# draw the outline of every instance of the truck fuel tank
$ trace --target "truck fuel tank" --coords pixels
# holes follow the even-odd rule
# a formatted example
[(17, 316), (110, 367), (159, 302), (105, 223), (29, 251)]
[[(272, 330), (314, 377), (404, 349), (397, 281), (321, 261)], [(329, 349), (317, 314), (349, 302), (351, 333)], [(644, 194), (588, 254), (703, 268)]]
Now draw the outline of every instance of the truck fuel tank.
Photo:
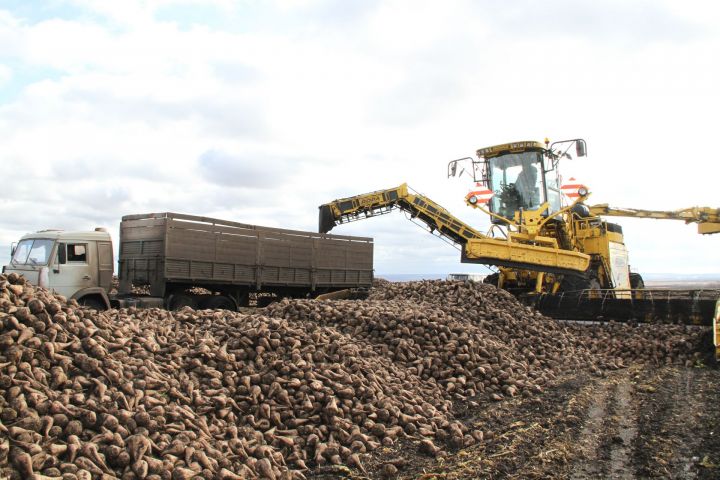
[(164, 300), (162, 297), (140, 296), (116, 296), (110, 298), (111, 306), (114, 308), (128, 308), (132, 307), (143, 308), (164, 308)]

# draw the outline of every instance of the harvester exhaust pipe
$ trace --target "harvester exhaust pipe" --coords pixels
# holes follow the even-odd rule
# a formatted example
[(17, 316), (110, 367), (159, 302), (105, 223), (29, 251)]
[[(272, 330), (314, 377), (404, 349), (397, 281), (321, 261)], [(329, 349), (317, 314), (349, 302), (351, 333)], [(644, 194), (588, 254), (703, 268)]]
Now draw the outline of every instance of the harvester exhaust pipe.
[(321, 205), (319, 208), (319, 233), (327, 233), (334, 228), (335, 224), (334, 215), (333, 217), (332, 211), (329, 205)]

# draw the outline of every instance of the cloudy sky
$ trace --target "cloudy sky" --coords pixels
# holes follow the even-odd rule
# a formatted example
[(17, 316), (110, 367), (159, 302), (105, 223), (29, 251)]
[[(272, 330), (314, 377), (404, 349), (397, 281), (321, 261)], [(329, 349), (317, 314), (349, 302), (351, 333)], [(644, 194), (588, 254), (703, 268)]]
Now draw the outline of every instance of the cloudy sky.
[[(446, 179), (447, 161), (472, 155), (478, 147), (518, 140), (586, 138), (589, 157), (563, 162), (564, 177), (575, 176), (591, 187), (591, 202), (638, 208), (673, 209), (697, 205), (720, 207), (718, 137), (720, 102), (720, 6), (714, 1), (610, 0), (474, 0), (423, 1), (419, 0), (122, 0), (0, 0), (0, 260), (7, 260), (8, 245), (23, 233), (45, 228), (88, 229), (104, 225), (117, 237), (119, 218), (126, 214), (173, 211), (294, 229), (317, 230), (317, 206), (333, 199), (406, 183), (484, 231), (489, 220), (464, 205), (463, 198), (472, 185), (465, 179)], [(697, 235), (695, 227), (668, 221), (622, 219), (632, 267), (641, 272), (720, 273), (720, 237)], [(375, 237), (377, 273), (417, 273), (485, 270), (460, 264), (458, 250), (425, 232), (398, 213), (337, 228), (332, 232)]]

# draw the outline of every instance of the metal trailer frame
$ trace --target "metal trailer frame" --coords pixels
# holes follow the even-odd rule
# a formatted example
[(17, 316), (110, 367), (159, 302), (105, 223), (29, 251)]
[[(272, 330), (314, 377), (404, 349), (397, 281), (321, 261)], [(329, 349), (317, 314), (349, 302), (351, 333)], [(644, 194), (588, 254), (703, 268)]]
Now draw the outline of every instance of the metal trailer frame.
[(323, 234), (259, 226), (198, 216), (166, 212), (124, 216), (120, 225), (119, 269), (120, 294), (130, 294), (132, 286), (149, 285), (151, 295), (165, 297), (195, 287), (200, 287), (229, 296), (239, 305), (247, 304), (248, 293), (259, 292), (292, 297), (315, 296), (324, 293), (351, 288), (370, 288), (373, 280), (373, 238)]

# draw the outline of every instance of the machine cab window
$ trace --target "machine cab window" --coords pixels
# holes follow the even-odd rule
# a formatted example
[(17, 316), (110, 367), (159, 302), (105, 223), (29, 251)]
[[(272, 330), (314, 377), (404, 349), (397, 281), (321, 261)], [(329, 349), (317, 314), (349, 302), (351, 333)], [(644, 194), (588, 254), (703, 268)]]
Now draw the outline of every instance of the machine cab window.
[(491, 211), (508, 219), (513, 219), (516, 212), (523, 210), (536, 210), (545, 202), (549, 202), (549, 209), (545, 214), (551, 214), (561, 209), (561, 198), (557, 173), (555, 168), (546, 169), (546, 162), (552, 166), (552, 162), (545, 158), (542, 151), (532, 150), (528, 151), (503, 153), (486, 159), (487, 177), (488, 185), (494, 194), (489, 205)]
[(538, 208), (544, 201), (542, 177), (542, 169), (541, 154), (537, 152), (523, 152), (521, 153), (511, 153), (490, 158), (488, 162), (489, 166), (489, 177), (491, 190), (495, 193), (490, 204), (491, 210), (506, 218), (512, 219), (516, 211), (522, 210), (532, 210)]

